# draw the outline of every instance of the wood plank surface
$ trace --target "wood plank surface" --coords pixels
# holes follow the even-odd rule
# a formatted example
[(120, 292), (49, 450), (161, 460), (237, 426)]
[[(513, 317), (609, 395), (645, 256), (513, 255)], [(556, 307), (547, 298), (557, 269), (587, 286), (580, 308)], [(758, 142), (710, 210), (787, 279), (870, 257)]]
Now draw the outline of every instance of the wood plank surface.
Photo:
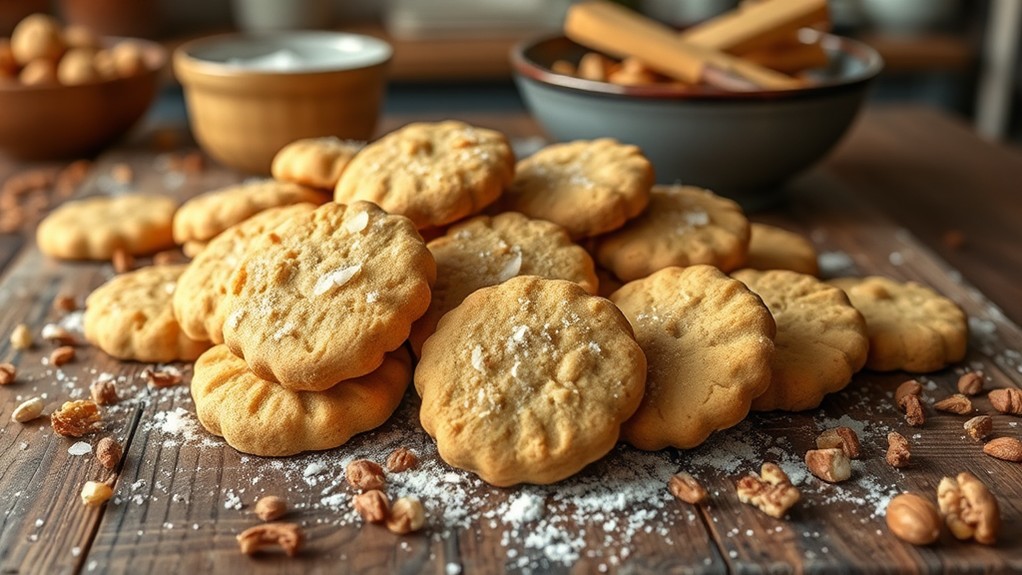
[[(150, 391), (138, 375), (145, 364), (116, 362), (90, 346), (78, 346), (78, 360), (57, 370), (43, 364), (47, 344), (24, 353), (12, 351), (6, 337), (17, 323), (28, 323), (36, 333), (48, 322), (61, 320), (51, 301), (59, 294), (85, 295), (113, 273), (108, 264), (57, 263), (42, 256), (29, 238), (0, 275), (0, 360), (18, 364), (19, 381), (0, 390), (0, 488), (9, 496), (0, 506), (0, 571), (16, 573), (235, 571), (253, 572), (484, 573), (498, 571), (570, 573), (702, 573), (940, 571), (985, 572), (1022, 571), (1022, 466), (990, 459), (961, 432), (963, 417), (929, 411), (924, 429), (906, 428), (890, 397), (905, 374), (859, 373), (848, 389), (827, 399), (821, 409), (799, 414), (757, 414), (694, 450), (645, 453), (623, 446), (572, 480), (550, 487), (493, 489), (445, 466), (418, 425), (414, 391), (387, 425), (332, 451), (280, 459), (243, 456), (198, 428), (187, 386)], [(828, 165), (791, 184), (788, 204), (752, 217), (804, 232), (826, 256), (828, 274), (877, 273), (928, 284), (963, 305), (971, 319), (970, 357), (961, 365), (923, 378), (928, 404), (951, 393), (961, 369), (983, 369), (991, 388), (1022, 385), (1022, 330), (986, 296), (1005, 307), (1018, 291), (1000, 284), (977, 289), (990, 252), (977, 252), (976, 261), (957, 269), (938, 256), (940, 223), (912, 217), (912, 206), (875, 204), (862, 187), (919, 193), (930, 172), (913, 169), (914, 180), (868, 156), (863, 148), (879, 149), (882, 157), (898, 148), (883, 112), (872, 112)], [(890, 496), (905, 489), (933, 497), (939, 478), (967, 469), (986, 481), (1001, 502), (1004, 532), (994, 549), (944, 538), (938, 545), (918, 549), (895, 540), (884, 526), (883, 509)], [(10, 421), (10, 411), (27, 396), (46, 393), (51, 407), (84, 393), (98, 377), (114, 377), (125, 401), (104, 413), (105, 429), (88, 442), (110, 434), (127, 445), (113, 500), (104, 509), (88, 510), (77, 499), (82, 482), (107, 476), (91, 455), (70, 456), (71, 440), (54, 435), (45, 422), (24, 426)], [(348, 508), (351, 492), (342, 479), (344, 465), (355, 456), (380, 459), (397, 445), (413, 447), (424, 461), (416, 471), (390, 476), (392, 494), (420, 494), (430, 510), (429, 528), (422, 534), (400, 538), (376, 526), (362, 526)], [(102, 193), (113, 165), (128, 164), (136, 175), (132, 187), (185, 197), (240, 179), (240, 175), (214, 165), (199, 175), (167, 175), (160, 151), (144, 140), (100, 157), (80, 194)], [(295, 509), (287, 519), (302, 523), (309, 539), (307, 550), (294, 560), (272, 554), (249, 559), (238, 554), (234, 535), (257, 522), (251, 508), (260, 494), (282, 494)], [(866, 454), (849, 482), (829, 486), (807, 475), (800, 459), (820, 429), (839, 424), (859, 429)], [(778, 461), (800, 485), (804, 499), (785, 520), (774, 520), (736, 500), (733, 481), (766, 460)], [(701, 511), (670, 499), (663, 483), (677, 469), (689, 470), (706, 483), (713, 497)], [(902, 430), (913, 444), (913, 466), (898, 472), (882, 461), (888, 429)], [(524, 146), (533, 145), (536, 127), (528, 118), (489, 116), (464, 119), (504, 130)], [(995, 415), (995, 432), (1019, 437), (1022, 418)], [(957, 133), (955, 154), (971, 157), (986, 145)], [(541, 512), (523, 521), (511, 505), (530, 498), (540, 502)], [(957, 130), (949, 120), (920, 113), (936, 133)], [(984, 228), (976, 221), (964, 234), (983, 247)], [(989, 233), (1010, 239), (997, 219)], [(924, 138), (907, 121), (905, 139)], [(389, 117), (380, 130), (402, 124), (407, 119)], [(991, 412), (986, 398), (975, 401), (979, 412)], [(994, 169), (1015, 159), (1007, 151)], [(997, 210), (993, 196), (982, 209)], [(949, 158), (940, 163), (966, 169)], [(76, 315), (62, 321), (74, 327)]]

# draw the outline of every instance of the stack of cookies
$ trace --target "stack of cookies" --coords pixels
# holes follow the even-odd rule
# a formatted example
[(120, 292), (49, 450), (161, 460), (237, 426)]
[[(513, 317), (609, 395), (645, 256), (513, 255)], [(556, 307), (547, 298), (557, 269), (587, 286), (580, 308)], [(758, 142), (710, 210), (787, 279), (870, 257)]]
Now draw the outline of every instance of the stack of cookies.
[[(197, 254), (186, 269), (147, 268), (137, 272), (149, 309), (163, 306), (172, 321), (150, 331), (178, 334), (171, 343), (149, 343), (187, 361), (208, 348), (197, 360), (191, 389), (202, 425), (242, 452), (275, 456), (334, 447), (388, 419), (412, 378), (412, 354), (418, 358), (413, 381), (422, 400), (420, 419), (444, 460), (495, 485), (557, 482), (603, 456), (621, 439), (641, 449), (690, 448), (746, 417), (750, 410), (802, 410), (814, 408), (861, 369), (931, 371), (963, 358), (966, 321), (959, 307), (924, 287), (875, 278), (821, 282), (812, 245), (793, 232), (749, 222), (737, 204), (700, 188), (656, 185), (651, 165), (638, 148), (607, 139), (551, 145), (516, 163), (506, 137), (496, 131), (451, 122), (411, 124), (364, 147), (329, 139), (299, 141), (282, 150), (273, 164), (274, 179), (211, 192), (185, 203), (167, 224), (175, 240)], [(116, 356), (153, 362), (149, 354), (121, 352), (99, 332), (136, 333), (129, 325), (91, 329), (92, 318), (111, 314), (104, 292), (123, 293), (129, 275), (121, 275), (91, 297), (85, 321), (90, 340)]]

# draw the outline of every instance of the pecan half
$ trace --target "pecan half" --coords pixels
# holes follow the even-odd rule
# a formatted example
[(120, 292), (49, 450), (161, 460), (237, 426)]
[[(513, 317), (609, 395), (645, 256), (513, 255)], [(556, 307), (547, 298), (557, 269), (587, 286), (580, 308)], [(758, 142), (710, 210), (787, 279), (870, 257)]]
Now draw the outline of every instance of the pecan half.
[(910, 493), (903, 493), (891, 499), (886, 510), (886, 523), (893, 534), (903, 540), (914, 545), (927, 545), (934, 542), (939, 538), (941, 525), (941, 518), (936, 507), (928, 500), (916, 494)]
[(96, 403), (90, 400), (77, 400), (66, 402), (51, 415), (51, 426), (55, 433), (69, 437), (80, 437), (96, 430), (101, 422), (101, 417)]
[(670, 478), (668, 485), (669, 491), (677, 498), (687, 503), (694, 505), (698, 505), (704, 503), (708, 498), (708, 494), (705, 488), (690, 474), (686, 472), (679, 472)]

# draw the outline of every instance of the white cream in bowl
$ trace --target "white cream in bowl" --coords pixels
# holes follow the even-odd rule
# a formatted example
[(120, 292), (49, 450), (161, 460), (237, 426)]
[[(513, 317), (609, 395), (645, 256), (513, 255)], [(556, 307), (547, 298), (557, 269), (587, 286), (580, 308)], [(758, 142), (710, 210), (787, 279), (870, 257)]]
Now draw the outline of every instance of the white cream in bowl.
[(375, 65), (387, 61), (392, 55), (390, 44), (373, 37), (349, 33), (314, 31), (289, 32), (231, 36), (204, 41), (189, 52), (189, 56), (204, 62), (237, 70), (262, 71), (272, 73), (296, 73), (356, 69)]

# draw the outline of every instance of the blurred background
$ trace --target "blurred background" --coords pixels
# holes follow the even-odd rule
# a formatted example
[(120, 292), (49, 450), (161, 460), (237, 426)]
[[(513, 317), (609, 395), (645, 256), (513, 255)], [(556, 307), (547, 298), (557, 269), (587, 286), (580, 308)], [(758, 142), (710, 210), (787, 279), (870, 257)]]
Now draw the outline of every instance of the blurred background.
[[(569, 0), (305, 0), (0, 0), (0, 33), (6, 36), (21, 18), (32, 12), (48, 12), (70, 24), (83, 24), (102, 34), (143, 37), (157, 40), (171, 49), (189, 39), (228, 31), (297, 28), (351, 30), (384, 38), (393, 44), (395, 53), (391, 66), (385, 113), (427, 115), (453, 109), (477, 112), (525, 109), (511, 80), (508, 49), (523, 38), (559, 28)], [(831, 0), (830, 5), (835, 31), (864, 40), (882, 53), (887, 66), (871, 93), (872, 101), (929, 103), (967, 119), (986, 137), (1022, 143), (1022, 115), (1017, 97), (1020, 87), (1018, 32), (1022, 21), (1022, 3), (1017, 0)], [(673, 26), (684, 27), (734, 7), (738, 0), (633, 0), (622, 3)], [(161, 95), (150, 116), (158, 119), (183, 116), (185, 112), (180, 90), (169, 71)]]

